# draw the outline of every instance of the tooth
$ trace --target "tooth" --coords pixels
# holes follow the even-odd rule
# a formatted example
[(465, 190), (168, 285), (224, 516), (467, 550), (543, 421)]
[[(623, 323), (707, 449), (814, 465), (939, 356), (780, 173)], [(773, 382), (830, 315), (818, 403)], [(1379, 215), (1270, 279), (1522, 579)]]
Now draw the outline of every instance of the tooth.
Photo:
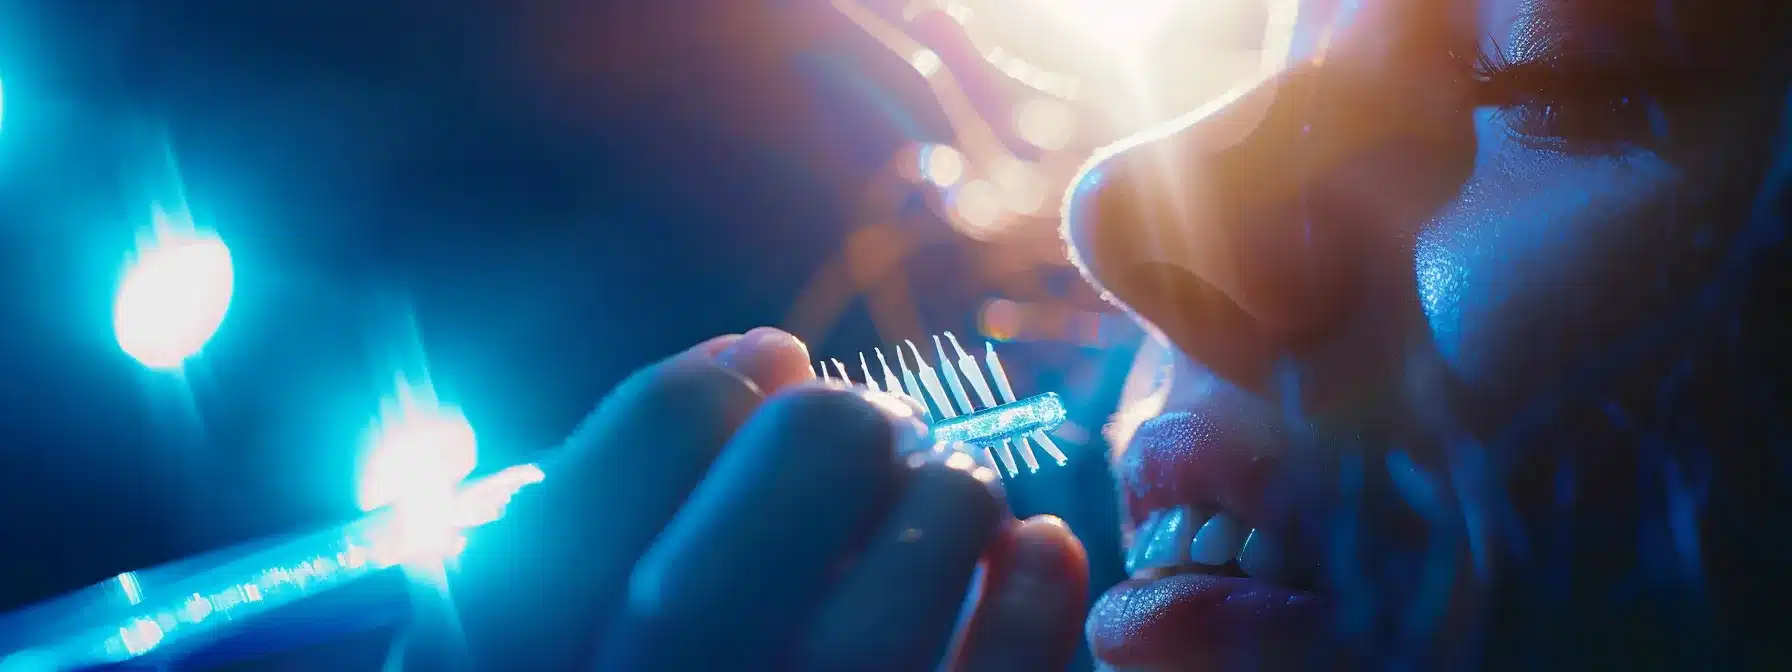
[(1283, 565), (1283, 552), (1276, 540), (1258, 530), (1252, 530), (1244, 543), (1243, 550), (1237, 555), (1240, 568), (1250, 577), (1274, 583), (1284, 582), (1286, 577)]
[(1184, 507), (1178, 506), (1164, 512), (1156, 521), (1149, 537), (1135, 537), (1134, 545), (1141, 548), (1138, 561), (1131, 569), (1135, 571), (1179, 565), (1188, 562), (1189, 534), (1191, 528), (1189, 511)]
[(1143, 559), (1145, 550), (1149, 547), (1149, 542), (1155, 533), (1155, 529), (1164, 512), (1160, 510), (1149, 513), (1145, 519), (1134, 528), (1132, 541), (1126, 559), (1126, 569), (1129, 574), (1133, 573), (1136, 567)]
[(1238, 517), (1226, 512), (1221, 512), (1208, 521), (1197, 531), (1189, 548), (1190, 561), (1199, 564), (1216, 566), (1225, 564), (1238, 554), (1249, 530)]

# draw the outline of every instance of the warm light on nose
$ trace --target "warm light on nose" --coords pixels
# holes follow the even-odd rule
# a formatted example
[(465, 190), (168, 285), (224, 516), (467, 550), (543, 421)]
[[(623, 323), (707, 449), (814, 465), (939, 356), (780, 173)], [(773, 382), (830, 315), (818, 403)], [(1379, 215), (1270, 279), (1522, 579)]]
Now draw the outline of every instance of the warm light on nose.
[(125, 271), (115, 298), (113, 317), (116, 338), (121, 349), (148, 368), (161, 370), (178, 368), (188, 359), (200, 351), (222, 324), (234, 291), (234, 272), (230, 252), (221, 239), (209, 234), (190, 231), (164, 231), (138, 251)]

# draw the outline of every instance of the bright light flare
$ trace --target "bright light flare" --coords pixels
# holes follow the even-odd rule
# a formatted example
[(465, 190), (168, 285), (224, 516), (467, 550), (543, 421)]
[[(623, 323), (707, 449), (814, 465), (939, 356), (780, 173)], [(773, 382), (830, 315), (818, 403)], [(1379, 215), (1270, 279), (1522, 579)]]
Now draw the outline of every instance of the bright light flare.
[[(1125, 51), (1148, 41), (1148, 37), (1162, 29), (1164, 22), (1185, 0), (1031, 0), (1023, 3), (1036, 11), (1041, 11), (1065, 26), (1074, 28), (1080, 34), (1110, 50)], [(1014, 7), (1017, 11), (1026, 8)]]
[(511, 467), (490, 476), (468, 484), (456, 492), (438, 499), (396, 503), (386, 524), (370, 533), (372, 560), (376, 566), (387, 567), (398, 565), (430, 569), (460, 555), (466, 544), (466, 531), (502, 519), (508, 505), (518, 492), (543, 480), (544, 474), (535, 464), (526, 464)]
[(487, 489), (456, 493), (475, 468), (477, 457), (476, 433), (461, 410), (437, 403), (428, 387), (411, 387), (400, 377), (397, 398), (385, 404), (372, 436), (358, 481), (357, 501), (364, 511), (390, 507), (391, 523), (379, 534), (375, 563), (428, 567), (458, 556), (465, 547), (464, 529), (497, 519), (510, 494), (522, 486), (509, 487), (514, 478), (501, 481), (496, 496)]
[(147, 367), (159, 370), (178, 369), (207, 343), (222, 324), (234, 292), (234, 270), (229, 249), (217, 236), (202, 232), (163, 230), (136, 253), (124, 272), (115, 297), (113, 318), (116, 340), (123, 351)]
[[(1123, 134), (1191, 109), (1257, 76), (1267, 65), (1265, 53), (1282, 50), (1278, 36), (1292, 28), (1288, 20), (1296, 0), (947, 0), (946, 10), (962, 27), (989, 64), (1009, 78), (1048, 95), (1097, 111)], [(1104, 137), (1084, 139), (1108, 142), (1118, 138)]]
[(388, 403), (374, 429), (359, 479), (357, 502), (364, 511), (407, 502), (445, 497), (474, 470), (477, 457), (476, 435), (468, 420), (458, 408), (438, 404), (424, 391), (401, 387), (398, 398)]

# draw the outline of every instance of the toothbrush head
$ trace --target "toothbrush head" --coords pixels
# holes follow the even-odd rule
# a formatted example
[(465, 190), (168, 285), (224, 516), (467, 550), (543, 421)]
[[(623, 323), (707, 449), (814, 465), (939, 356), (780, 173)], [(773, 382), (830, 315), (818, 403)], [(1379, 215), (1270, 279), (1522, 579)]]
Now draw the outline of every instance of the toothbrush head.
[[(1067, 457), (1048, 434), (1064, 423), (1067, 414), (1058, 395), (1050, 392), (1017, 399), (992, 344), (987, 344), (982, 363), (963, 349), (954, 335), (949, 332), (932, 337), (938, 362), (930, 366), (912, 340), (895, 345), (901, 378), (891, 370), (881, 350), (873, 351), (884, 372), (884, 385), (879, 387), (861, 353), (863, 381), (854, 381), (843, 366), (835, 366), (836, 375), (828, 376), (825, 363), (820, 367), (825, 377), (906, 397), (926, 412), (935, 440), (942, 442), (955, 442), (981, 448), (986, 465), (1012, 477), (1018, 475), (1023, 466), (1030, 472), (1041, 468), (1034, 444), (1059, 465), (1067, 464)], [(912, 368), (903, 352), (905, 344), (915, 360)], [(948, 353), (957, 354), (955, 361)]]

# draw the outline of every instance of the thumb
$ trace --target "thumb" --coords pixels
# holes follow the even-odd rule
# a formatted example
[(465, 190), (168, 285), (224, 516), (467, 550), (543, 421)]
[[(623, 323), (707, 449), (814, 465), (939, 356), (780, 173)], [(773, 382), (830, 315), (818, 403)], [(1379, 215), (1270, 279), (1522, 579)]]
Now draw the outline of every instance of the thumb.
[(1037, 516), (1009, 527), (987, 555), (987, 577), (948, 669), (958, 672), (1032, 671), (1068, 668), (1079, 643), (1088, 600), (1088, 565), (1085, 550), (1066, 525), (1054, 516)]

